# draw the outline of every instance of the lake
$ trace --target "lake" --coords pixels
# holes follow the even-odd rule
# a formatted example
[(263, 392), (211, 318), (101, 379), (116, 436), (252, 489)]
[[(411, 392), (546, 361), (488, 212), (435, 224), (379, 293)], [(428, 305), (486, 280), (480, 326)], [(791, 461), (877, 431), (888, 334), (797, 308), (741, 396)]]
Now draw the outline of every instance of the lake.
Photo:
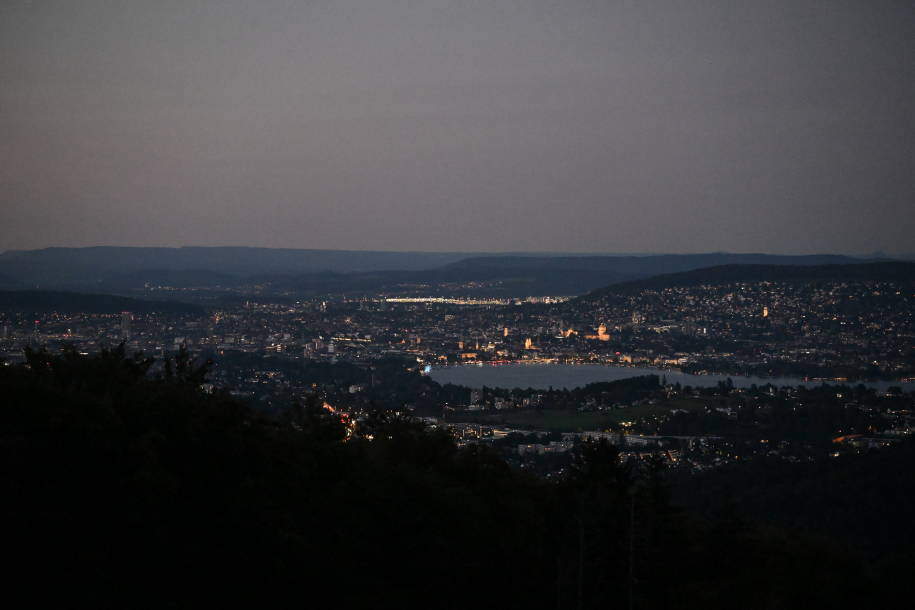
[[(694, 375), (672, 370), (649, 367), (631, 367), (591, 364), (515, 363), (494, 365), (457, 365), (432, 368), (429, 374), (434, 381), (442, 384), (449, 383), (475, 388), (483, 387), (548, 389), (551, 385), (555, 389), (580, 387), (591, 383), (613, 381), (633, 377), (654, 374), (666, 379), (668, 383), (704, 387), (714, 386), (730, 377), (736, 387), (748, 388), (752, 385), (798, 386), (817, 387), (824, 381), (806, 381), (794, 378), (715, 375)], [(906, 391), (915, 390), (915, 382), (880, 381), (863, 384), (881, 391), (896, 385)], [(826, 382), (835, 385), (858, 385), (858, 382)]]

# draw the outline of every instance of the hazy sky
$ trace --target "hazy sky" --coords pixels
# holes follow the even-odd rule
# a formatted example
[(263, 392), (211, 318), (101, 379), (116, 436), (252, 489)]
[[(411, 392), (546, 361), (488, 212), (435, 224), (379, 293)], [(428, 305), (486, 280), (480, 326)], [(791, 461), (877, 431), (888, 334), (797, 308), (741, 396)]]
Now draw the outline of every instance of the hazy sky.
[(805, 1), (430, 0), (141, 0), (1, 0), (0, 5), (0, 249), (64, 245), (239, 245), (364, 249), (694, 252), (698, 251), (823, 252), (915, 252), (915, 1)]

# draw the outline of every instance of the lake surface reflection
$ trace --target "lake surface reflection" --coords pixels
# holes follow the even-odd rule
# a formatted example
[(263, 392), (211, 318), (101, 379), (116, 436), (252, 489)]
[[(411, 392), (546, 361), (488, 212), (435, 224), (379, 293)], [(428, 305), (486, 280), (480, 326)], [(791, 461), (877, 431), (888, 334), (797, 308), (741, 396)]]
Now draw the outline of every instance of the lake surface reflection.
[[(496, 365), (458, 365), (432, 368), (430, 378), (441, 384), (449, 383), (476, 388), (484, 387), (548, 389), (551, 385), (555, 389), (580, 387), (590, 383), (613, 381), (633, 377), (654, 374), (666, 379), (668, 383), (704, 387), (714, 386), (727, 379), (729, 375), (694, 375), (672, 370), (649, 367), (631, 367), (591, 364), (513, 363)], [(859, 382), (842, 382), (806, 381), (802, 379), (783, 377), (730, 376), (735, 386), (747, 388), (754, 384), (758, 385), (795, 386), (800, 385), (815, 387), (826, 383), (857, 386)], [(864, 382), (864, 385), (883, 391), (892, 386), (897, 386), (906, 391), (915, 390), (915, 382), (880, 381), (876, 382)]]

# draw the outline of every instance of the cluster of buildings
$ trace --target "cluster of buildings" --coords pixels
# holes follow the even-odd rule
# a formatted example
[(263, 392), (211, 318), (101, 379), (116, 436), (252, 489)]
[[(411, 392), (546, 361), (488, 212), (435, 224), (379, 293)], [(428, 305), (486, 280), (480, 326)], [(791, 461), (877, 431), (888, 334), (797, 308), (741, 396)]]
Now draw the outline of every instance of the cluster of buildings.
[(873, 378), (902, 379), (915, 375), (915, 293), (911, 284), (863, 281), (829, 281), (802, 283), (762, 281), (666, 288), (627, 295), (607, 295), (590, 302), (585, 319), (605, 319), (620, 339), (612, 343), (625, 353), (624, 361), (666, 363), (696, 371), (837, 379)]
[(0, 317), (0, 353), (13, 360), (23, 344), (73, 344), (87, 353), (126, 340), (129, 349), (160, 355), (184, 345), (193, 351), (268, 353), (303, 359), (340, 359), (363, 361), (395, 354), (408, 354), (429, 365), (475, 362), (550, 361), (679, 367), (687, 371), (844, 379), (868, 378), (901, 379), (915, 376), (915, 298), (911, 287), (884, 282), (826, 282), (809, 284), (758, 282), (646, 290), (632, 295), (608, 295), (595, 300), (562, 302), (559, 298), (516, 299), (509, 302), (465, 302), (454, 299), (383, 299), (329, 302), (319, 299), (289, 303), (261, 300), (220, 307), (205, 316), (121, 313), (115, 314), (19, 314)]
[[(22, 346), (73, 347), (86, 354), (124, 342), (128, 351), (163, 357), (182, 347), (217, 361), (208, 390), (220, 388), (279, 409), (293, 397), (316, 396), (341, 409), (358, 411), (377, 401), (392, 401), (404, 407), (441, 415), (458, 404), (464, 412), (500, 412), (519, 409), (570, 408), (569, 404), (547, 404), (541, 394), (494, 393), (485, 397), (466, 388), (460, 396), (448, 396), (420, 371), (444, 364), (534, 361), (675, 367), (684, 371), (850, 380), (872, 378), (899, 380), (915, 377), (915, 295), (911, 286), (889, 282), (835, 281), (804, 284), (766, 281), (675, 287), (571, 301), (558, 297), (535, 297), (503, 301), (450, 298), (390, 298), (286, 301), (264, 297), (211, 308), (206, 314), (120, 312), (112, 314), (76, 313), (0, 314), (0, 358), (10, 363), (22, 360)], [(747, 411), (735, 408), (696, 423), (674, 409), (663, 417), (640, 420), (625, 444), (638, 453), (664, 451), (669, 460), (702, 467), (746, 456), (746, 446), (717, 436), (708, 422), (745, 419)], [(568, 451), (571, 437), (518, 443), (506, 454), (522, 463), (553, 460)], [(835, 453), (892, 441), (864, 428), (838, 436)], [(477, 433), (477, 442), (494, 442), (518, 430), (463, 427), (448, 423), (462, 441)], [(803, 458), (797, 446), (754, 446), (752, 453), (761, 450)], [(410, 364), (393, 373), (379, 364), (392, 359)], [(584, 399), (579, 409), (617, 409), (620, 405), (590, 404)], [(888, 429), (908, 431), (911, 423), (895, 421)], [(660, 436), (687, 438), (685, 442), (660, 441)]]

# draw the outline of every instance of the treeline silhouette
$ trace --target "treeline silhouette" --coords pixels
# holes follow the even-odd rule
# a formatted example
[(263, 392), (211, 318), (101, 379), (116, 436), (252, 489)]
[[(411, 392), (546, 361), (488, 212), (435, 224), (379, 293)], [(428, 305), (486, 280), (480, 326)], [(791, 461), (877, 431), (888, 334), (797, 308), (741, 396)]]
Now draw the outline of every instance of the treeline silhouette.
[(686, 511), (673, 505), (667, 471), (659, 459), (641, 465), (620, 461), (617, 449), (605, 443), (584, 443), (575, 450), (572, 467), (558, 480), (542, 480), (510, 469), (498, 456), (481, 446), (458, 447), (447, 433), (428, 429), (395, 411), (380, 409), (353, 428), (314, 397), (277, 415), (267, 415), (218, 391), (209, 395), (200, 390), (208, 365), (193, 362), (185, 350), (164, 361), (126, 355), (124, 345), (87, 358), (70, 349), (59, 354), (27, 350), (25, 365), (0, 367), (0, 478), (7, 607), (42, 608), (244, 607), (509, 608), (791, 608), (809, 604), (849, 607), (885, 600), (892, 594), (880, 573), (865, 569), (862, 558), (840, 545), (772, 523), (755, 525), (729, 510)]

